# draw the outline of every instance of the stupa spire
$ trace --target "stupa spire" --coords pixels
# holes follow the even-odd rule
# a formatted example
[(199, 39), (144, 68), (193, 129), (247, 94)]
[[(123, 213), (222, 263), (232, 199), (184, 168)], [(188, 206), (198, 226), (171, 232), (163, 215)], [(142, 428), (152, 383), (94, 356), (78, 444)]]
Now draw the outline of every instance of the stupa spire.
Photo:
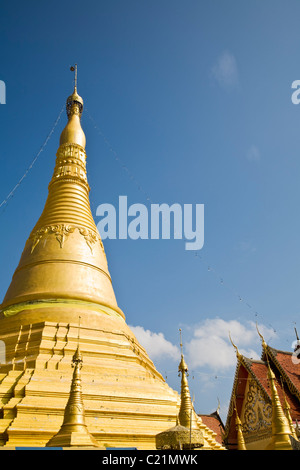
[(82, 396), (81, 375), (80, 371), (83, 363), (78, 341), (78, 345), (72, 359), (72, 366), (74, 369), (69, 398), (65, 410), (63, 423), (57, 434), (52, 437), (46, 446), (49, 447), (69, 447), (73, 446), (77, 447), (81, 446), (88, 447), (98, 447), (99, 445), (96, 439), (90, 434), (86, 425), (84, 407)]
[[(92, 216), (89, 199), (90, 188), (87, 180), (85, 144), (86, 140), (81, 124), (81, 117), (83, 109), (83, 100), (77, 91), (77, 64), (72, 69), (76, 73), (73, 93), (66, 99), (66, 110), (68, 121), (61, 134), (53, 175), (48, 187), (48, 195), (43, 211), (27, 241), (18, 266), (0, 309), (6, 317), (30, 309), (43, 308), (58, 302), (62, 307), (66, 307), (66, 303), (83, 303), (88, 309), (92, 305), (118, 315), (124, 319), (124, 314), (118, 307), (112, 285), (102, 241)], [(51, 319), (54, 319), (52, 308)]]
[(179, 421), (181, 425), (189, 428), (198, 429), (197, 421), (190, 393), (188, 381), (188, 367), (185, 361), (183, 353), (182, 337), (181, 333), (181, 329), (179, 329), (180, 335), (181, 359), (178, 369), (179, 375), (181, 375), (181, 403), (179, 413)]
[(292, 450), (291, 442), (289, 436), (292, 434), (289, 423), (283, 411), (280, 401), (275, 383), (275, 376), (268, 362), (268, 377), (270, 385), (271, 390), (272, 404), (272, 442), (270, 447), (274, 450)]
[(179, 328), (180, 336), (181, 360), (179, 366), (179, 377), (181, 374), (181, 400), (179, 413), (176, 419), (176, 426), (158, 434), (156, 437), (156, 445), (158, 449), (190, 449), (202, 447), (204, 444), (204, 439), (203, 434), (197, 423), (197, 417), (192, 404), (187, 378), (188, 372), (188, 368), (183, 355), (183, 350), (181, 330)]
[(235, 425), (236, 423), (237, 436), (238, 450), (247, 450), (245, 443), (243, 432), (242, 422), (241, 421), (238, 414), (236, 404), (235, 402), (235, 410), (236, 416)]
[(290, 411), (290, 406), (287, 400), (286, 394), (284, 389), (284, 385), (282, 377), (281, 378), (281, 385), (284, 396), (284, 401), (283, 410), (286, 417), (290, 426), (291, 434), (296, 440), (298, 439), (296, 433), (295, 427), (294, 427)]
[(68, 118), (68, 122), (60, 137), (60, 145), (67, 144), (77, 144), (84, 148), (86, 144), (86, 140), (85, 135), (81, 127), (80, 121), (83, 110), (83, 101), (82, 97), (78, 94), (77, 89), (77, 64), (75, 64), (75, 67), (71, 67), (71, 71), (75, 71), (74, 87), (74, 91), (68, 98), (66, 104), (66, 110)]

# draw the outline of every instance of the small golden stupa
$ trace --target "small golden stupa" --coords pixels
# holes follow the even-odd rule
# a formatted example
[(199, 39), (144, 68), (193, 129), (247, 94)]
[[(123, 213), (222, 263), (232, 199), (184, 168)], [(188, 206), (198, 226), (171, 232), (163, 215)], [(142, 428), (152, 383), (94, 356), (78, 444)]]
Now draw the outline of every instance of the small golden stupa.
[[(181, 352), (181, 359), (178, 370), (179, 374), (181, 377), (181, 387), (180, 408), (176, 423), (176, 426), (171, 427), (160, 433), (156, 437), (156, 448), (160, 450), (190, 450), (194, 449), (201, 450), (226, 450), (216, 439), (216, 434), (205, 425), (200, 417), (196, 413), (191, 398), (188, 381), (188, 367), (185, 361), (182, 348), (182, 338), (180, 342)], [(181, 337), (181, 328), (180, 331), (180, 339)]]
[(235, 419), (237, 432), (238, 451), (247, 450), (246, 447), (244, 438), (243, 433), (242, 427), (242, 423), (238, 415), (238, 413), (236, 407), (235, 405), (236, 421)]
[(83, 362), (79, 347), (79, 345), (72, 359), (72, 366), (74, 367), (74, 371), (71, 385), (70, 394), (65, 410), (63, 423), (60, 429), (56, 435), (52, 437), (46, 445), (48, 447), (82, 447), (86, 448), (93, 447), (98, 447), (99, 445), (95, 438), (88, 431), (85, 421), (85, 415), (82, 395), (81, 378), (80, 370)]
[(156, 436), (156, 449), (181, 450), (200, 448), (204, 445), (204, 439), (203, 434), (198, 425), (198, 417), (195, 412), (192, 403), (187, 379), (188, 369), (182, 353), (181, 355), (181, 360), (179, 366), (179, 374), (181, 374), (181, 403), (178, 418), (175, 426), (161, 433)]
[(265, 450), (292, 450), (292, 447), (290, 437), (292, 435), (292, 431), (288, 420), (283, 410), (277, 390), (275, 382), (275, 375), (270, 366), (268, 358), (268, 350), (267, 345), (263, 336), (259, 331), (256, 324), (257, 331), (261, 339), (263, 349), (265, 352), (267, 360), (268, 378), (270, 388), (271, 392), (272, 408), (272, 437), (271, 441)]

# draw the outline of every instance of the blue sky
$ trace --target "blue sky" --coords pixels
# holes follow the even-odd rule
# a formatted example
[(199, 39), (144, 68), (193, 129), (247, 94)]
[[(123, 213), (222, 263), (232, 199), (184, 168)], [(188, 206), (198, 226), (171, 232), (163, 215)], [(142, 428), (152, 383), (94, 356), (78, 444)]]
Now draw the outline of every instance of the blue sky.
[[(205, 243), (201, 252), (185, 251), (183, 240), (105, 240), (105, 247), (118, 303), (126, 318), (171, 386), (179, 390), (178, 367), (179, 327), (183, 333), (184, 350), (190, 367), (190, 384), (196, 400), (196, 410), (205, 414), (215, 410), (219, 398), (224, 418), (232, 386), (235, 359), (227, 334), (230, 328), (235, 341), (244, 354), (260, 357), (261, 347), (254, 325), (257, 320), (271, 346), (290, 351), (295, 338), (294, 329), (299, 317), (300, 252), (299, 248), (300, 108), (291, 102), (292, 82), (300, 78), (299, 48), (300, 40), (299, 22), (300, 4), (295, 0), (188, 0), (39, 1), (1, 3), (0, 79), (6, 83), (6, 105), (0, 105), (1, 145), (0, 204), (15, 186), (38, 153), (72, 90), (73, 79), (69, 66), (78, 63), (78, 90), (85, 102), (82, 124), (87, 138), (88, 172), (91, 206), (97, 223), (96, 208), (103, 203), (117, 204), (119, 195), (127, 195), (129, 203), (199, 204), (205, 204)], [(3, 298), (30, 231), (42, 211), (47, 195), (47, 187), (53, 171), (59, 136), (66, 122), (64, 111), (51, 138), (10, 200), (0, 207), (1, 235), (0, 293)]]

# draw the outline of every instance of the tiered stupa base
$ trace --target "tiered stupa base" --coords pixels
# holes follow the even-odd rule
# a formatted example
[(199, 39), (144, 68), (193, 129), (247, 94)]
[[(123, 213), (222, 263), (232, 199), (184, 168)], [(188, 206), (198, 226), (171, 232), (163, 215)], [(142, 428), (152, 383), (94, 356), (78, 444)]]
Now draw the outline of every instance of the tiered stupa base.
[[(71, 360), (78, 343), (78, 324), (74, 324), (74, 318), (81, 316), (80, 337), (79, 342), (84, 364), (81, 372), (83, 397), (87, 427), (101, 447), (135, 447), (139, 449), (155, 449), (155, 435), (176, 423), (180, 398), (177, 393), (168, 386), (136, 339), (124, 320), (112, 315), (83, 311), (77, 312), (57, 309), (56, 315), (60, 322), (47, 321), (47, 316), (53, 317), (53, 309), (21, 313), (13, 317), (0, 319), (0, 339), (6, 342), (6, 364), (1, 366), (0, 379), (0, 446), (44, 446), (59, 430), (63, 420), (64, 412), (69, 395), (72, 376)], [(30, 324), (30, 315), (36, 320), (40, 313), (44, 320)]]

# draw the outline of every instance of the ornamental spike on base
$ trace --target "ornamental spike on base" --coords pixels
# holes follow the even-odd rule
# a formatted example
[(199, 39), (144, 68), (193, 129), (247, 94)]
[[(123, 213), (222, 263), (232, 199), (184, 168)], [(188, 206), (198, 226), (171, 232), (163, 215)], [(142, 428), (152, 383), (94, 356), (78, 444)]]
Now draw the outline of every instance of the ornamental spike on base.
[(99, 447), (97, 440), (90, 434), (86, 426), (84, 408), (82, 396), (81, 377), (80, 371), (83, 361), (78, 345), (77, 349), (72, 360), (72, 366), (74, 369), (69, 398), (65, 410), (63, 423), (60, 429), (56, 435), (54, 435), (46, 445), (46, 447), (72, 447), (70, 446), (79, 447)]

